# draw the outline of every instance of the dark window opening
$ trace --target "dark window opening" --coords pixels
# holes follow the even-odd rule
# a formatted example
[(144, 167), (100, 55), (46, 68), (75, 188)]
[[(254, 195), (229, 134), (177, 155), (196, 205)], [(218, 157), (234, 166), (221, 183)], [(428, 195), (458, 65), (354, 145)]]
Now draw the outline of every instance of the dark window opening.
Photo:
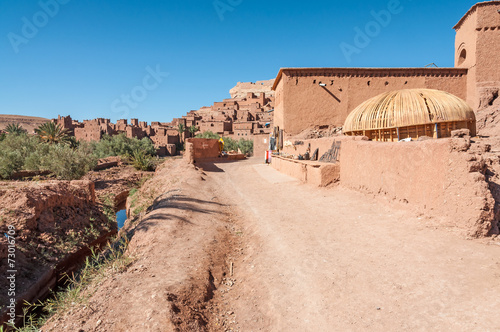
[(459, 57), (458, 61), (458, 65), (462, 65), (465, 60), (466, 60), (467, 54), (466, 50), (464, 49), (463, 49), (460, 54)]

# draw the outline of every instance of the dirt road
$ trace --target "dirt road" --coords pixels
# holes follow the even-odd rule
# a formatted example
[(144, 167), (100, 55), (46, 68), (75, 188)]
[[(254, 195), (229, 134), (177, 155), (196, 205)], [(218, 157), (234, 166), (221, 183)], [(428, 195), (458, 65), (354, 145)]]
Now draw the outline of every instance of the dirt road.
[(220, 201), (233, 206), (235, 211), (241, 211), (237, 223), (242, 229), (240, 257), (234, 264), (234, 276), (236, 283), (226, 294), (221, 287), (216, 294), (216, 299), (232, 307), (239, 331), (346, 331), (350, 330), (389, 331), (409, 330), (414, 331), (491, 331), (500, 329), (500, 323), (496, 316), (500, 303), (500, 243), (490, 240), (464, 240), (451, 229), (439, 225), (438, 220), (419, 217), (409, 211), (340, 187), (321, 189), (307, 186), (279, 173), (254, 158), (243, 162), (220, 164), (206, 168), (208, 179)]
[(325, 189), (310, 187), (279, 173), (254, 158), (243, 162), (203, 165), (205, 172), (180, 160), (168, 160), (134, 197), (141, 197), (134, 208), (144, 203), (148, 207), (144, 217), (126, 222), (126, 229), (131, 239), (126, 255), (131, 261), (124, 266), (107, 270), (81, 293), (84, 298), (67, 305), (67, 310), (52, 317), (42, 330), (51, 331), (257, 331), (500, 331), (500, 323), (496, 317), (500, 304), (500, 242), (491, 239), (465, 240), (438, 219), (430, 219), (387, 202), (339, 187)]

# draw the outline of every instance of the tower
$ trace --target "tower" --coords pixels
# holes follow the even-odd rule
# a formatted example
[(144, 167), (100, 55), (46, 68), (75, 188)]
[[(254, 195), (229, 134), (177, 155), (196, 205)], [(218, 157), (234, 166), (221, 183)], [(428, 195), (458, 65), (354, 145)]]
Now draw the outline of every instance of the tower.
[(475, 109), (485, 106), (484, 95), (491, 95), (492, 91), (496, 90), (497, 97), (500, 86), (500, 1), (488, 1), (475, 4), (457, 24), (454, 28), (456, 30), (455, 53), (455, 67), (468, 68), (467, 89), (467, 102)]

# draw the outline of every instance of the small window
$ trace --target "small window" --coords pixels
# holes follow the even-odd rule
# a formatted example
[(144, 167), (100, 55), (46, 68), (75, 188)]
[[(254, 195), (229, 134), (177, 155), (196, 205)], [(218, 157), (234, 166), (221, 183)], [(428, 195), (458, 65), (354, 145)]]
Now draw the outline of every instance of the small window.
[(465, 49), (463, 49), (460, 53), (458, 61), (458, 64), (459, 66), (463, 64), (466, 59), (467, 55), (467, 53)]

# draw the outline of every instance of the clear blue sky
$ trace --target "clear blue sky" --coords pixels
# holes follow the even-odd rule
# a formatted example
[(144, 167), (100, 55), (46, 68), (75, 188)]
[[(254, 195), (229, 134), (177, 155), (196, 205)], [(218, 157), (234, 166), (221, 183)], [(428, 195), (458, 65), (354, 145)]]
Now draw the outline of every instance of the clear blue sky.
[[(318, 0), (314, 1), (265, 0), (141, 0), (100, 1), (82, 0), (0, 0), (0, 114), (16, 114), (51, 118), (68, 114), (79, 120), (101, 117), (115, 119), (123, 117), (166, 122), (187, 112), (229, 97), (228, 90), (238, 82), (254, 81), (274, 78), (281, 67), (422, 67), (433, 62), (442, 67), (452, 67), (454, 59), (454, 25), (476, 1), (401, 0), (390, 19), (383, 17), (377, 25), (371, 11), (380, 12), (398, 0), (352, 1)], [(355, 44), (356, 27), (362, 30), (368, 27), (372, 36)], [(340, 48), (340, 44), (355, 46), (359, 52), (351, 54), (350, 63)]]

